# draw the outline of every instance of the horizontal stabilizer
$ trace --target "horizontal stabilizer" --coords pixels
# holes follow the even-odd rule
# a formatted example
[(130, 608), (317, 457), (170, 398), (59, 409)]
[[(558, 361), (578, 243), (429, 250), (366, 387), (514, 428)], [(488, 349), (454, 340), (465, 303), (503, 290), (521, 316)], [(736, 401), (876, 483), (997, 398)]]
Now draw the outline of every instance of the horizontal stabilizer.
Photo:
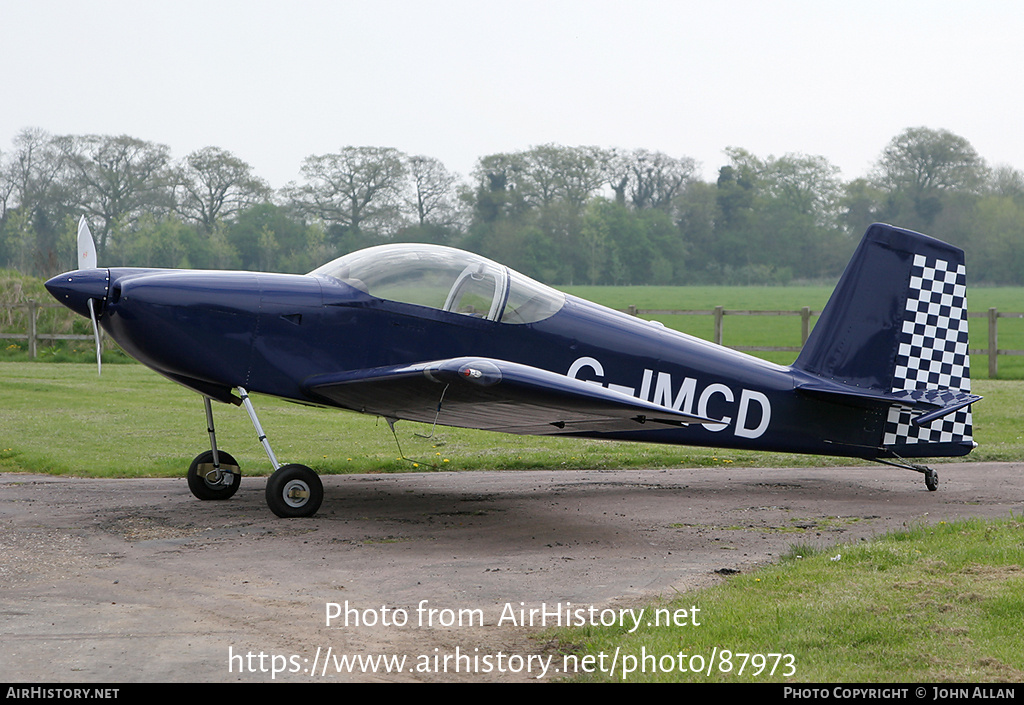
[(950, 390), (903, 390), (886, 393), (878, 390), (860, 388), (825, 382), (810, 382), (797, 386), (798, 391), (821, 398), (830, 399), (837, 402), (857, 405), (875, 403), (890, 405), (894, 404), (916, 412), (911, 421), (915, 426), (922, 426), (966, 407), (982, 399), (979, 395)]
[(949, 390), (929, 390), (925, 391), (905, 391), (896, 393), (916, 399), (914, 407), (919, 408), (928, 404), (936, 408), (911, 419), (912, 423), (916, 426), (925, 426), (930, 423), (962, 409), (982, 399), (982, 396), (961, 392), (956, 392)]
[(535, 435), (551, 435), (595, 430), (610, 431), (636, 429), (639, 424), (652, 423), (681, 426), (693, 423), (720, 423), (716, 420), (678, 411), (590, 383), (538, 368), (496, 359), (464, 357), (409, 365), (391, 366), (316, 376), (306, 381), (305, 388), (312, 395), (353, 410), (394, 418), (453, 426)]

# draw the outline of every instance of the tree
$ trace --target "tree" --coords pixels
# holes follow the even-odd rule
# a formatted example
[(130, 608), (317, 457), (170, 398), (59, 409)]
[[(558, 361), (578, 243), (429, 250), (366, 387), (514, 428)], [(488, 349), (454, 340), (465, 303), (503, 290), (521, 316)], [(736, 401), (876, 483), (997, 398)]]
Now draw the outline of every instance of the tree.
[(990, 194), (1009, 197), (1024, 203), (1024, 173), (1007, 165), (1002, 165), (992, 170), (987, 186), (987, 190)]
[(760, 158), (743, 149), (729, 147), (726, 151), (732, 163), (720, 170), (717, 186), (720, 218), (715, 227), (713, 241), (708, 249), (716, 255), (707, 264), (740, 282), (759, 280), (785, 281), (795, 274), (805, 277), (829, 276), (840, 265), (835, 252), (843, 250), (843, 232), (840, 226), (842, 187), (837, 168), (823, 157), (797, 154)]
[(231, 218), (246, 207), (269, 200), (271, 190), (266, 181), (255, 176), (250, 165), (226, 151), (216, 147), (207, 147), (188, 155), (178, 167), (175, 181), (176, 199), (175, 209), (182, 217), (199, 225), (208, 233), (212, 232), (218, 220)]
[(121, 254), (124, 260), (135, 266), (183, 268), (210, 268), (215, 262), (214, 245), (211, 238), (199, 232), (196, 226), (184, 223), (174, 216), (160, 218), (145, 213), (136, 221), (129, 235), (122, 238)]
[(846, 184), (844, 194), (840, 201), (841, 211), (841, 221), (848, 236), (852, 237), (861, 235), (872, 223), (878, 222), (881, 218), (880, 212), (885, 196), (883, 191), (866, 178), (858, 178)]
[(589, 200), (596, 195), (605, 182), (605, 165), (608, 155), (596, 147), (570, 147), (548, 144), (532, 148), (519, 154), (524, 165), (521, 186), (524, 199), (535, 208), (537, 226), (548, 244), (549, 256), (557, 265), (557, 276), (559, 280), (570, 284), (574, 283), (579, 275), (591, 271), (592, 265), (585, 261), (581, 247), (581, 234), (583, 227), (583, 211)]
[[(21, 131), (13, 140), (14, 149), (0, 164), (0, 221), (7, 230), (7, 238), (17, 242), (22, 269), (46, 276), (59, 271), (58, 242), (62, 221), (71, 210), (65, 176), (65, 162), (51, 135), (41, 129), (30, 128)], [(21, 214), (19, 218), (9, 218), (14, 210)]]
[(979, 281), (1020, 286), (1024, 283), (1024, 200), (1008, 195), (991, 194), (980, 198), (971, 214), (969, 240), (963, 244), (968, 255), (968, 276), (971, 281)]
[(579, 269), (590, 284), (608, 283), (621, 284), (670, 284), (680, 276), (683, 269), (685, 249), (678, 230), (667, 213), (660, 209), (635, 209), (604, 198), (595, 198), (588, 204), (583, 219), (577, 257), (581, 262)]
[(12, 177), (12, 170), (9, 169), (6, 157), (4, 153), (0, 151), (0, 224), (2, 224), (6, 216), (8, 209), (12, 204), (12, 198), (15, 187), (15, 183)]
[(705, 269), (713, 257), (715, 245), (715, 229), (722, 217), (718, 202), (718, 184), (694, 179), (675, 200), (673, 208), (675, 214), (675, 223), (682, 241), (686, 246), (686, 269), (679, 268), (673, 277), (680, 283), (689, 283), (692, 279), (694, 269)]
[(165, 145), (145, 141), (127, 136), (86, 135), (62, 137), (58, 139), (72, 174), (71, 185), (77, 205), (93, 220), (93, 231), (97, 236), (97, 253), (101, 259), (106, 253), (111, 235), (116, 225), (126, 230), (144, 213), (158, 216), (169, 211), (173, 202), (172, 198), (169, 148)]
[(890, 141), (877, 162), (874, 174), (875, 183), (888, 193), (883, 216), (887, 219), (916, 229), (928, 229), (943, 208), (945, 195), (954, 191), (976, 194), (986, 181), (987, 166), (967, 140), (947, 130), (935, 130), (919, 127), (906, 129)]
[(405, 155), (393, 148), (348, 146), (336, 153), (310, 156), (304, 161), (301, 171), (307, 183), (289, 188), (286, 192), (303, 211), (323, 221), (330, 226), (338, 226), (342, 232), (351, 230), (358, 239), (369, 226), (383, 233), (395, 227), (400, 208), (406, 171)]
[(562, 201), (579, 212), (590, 198), (596, 194), (606, 181), (605, 169), (610, 154), (598, 148), (585, 146), (569, 147), (547, 143), (519, 153), (523, 178), (520, 185), (525, 197), (532, 205), (541, 207), (548, 206), (557, 201)]
[(526, 166), (522, 153), (497, 153), (480, 158), (472, 175), (478, 185), (470, 197), (473, 203), (474, 221), (488, 223), (511, 217), (515, 218), (528, 211), (530, 206), (525, 197), (527, 190), (524, 185)]
[(457, 219), (457, 211), (455, 203), (455, 186), (458, 181), (458, 176), (448, 171), (440, 160), (430, 157), (420, 155), (411, 157), (407, 161), (408, 170), (412, 183), (411, 205), (421, 228), (431, 224), (445, 227), (453, 225)]
[(13, 140), (14, 149), (4, 169), (6, 179), (9, 183), (8, 191), (16, 206), (31, 212), (39, 208), (49, 208), (53, 206), (55, 190), (59, 187), (59, 179), (65, 162), (51, 135), (38, 128), (28, 128), (20, 132)]
[(240, 211), (235, 219), (226, 228), (226, 240), (239, 260), (238, 264), (242, 269), (263, 270), (271, 269), (288, 272), (307, 272), (326, 261), (330, 256), (313, 241), (311, 229), (288, 209), (268, 202), (262, 202)]
[(474, 208), (468, 243), (471, 247), (491, 247), (480, 253), (497, 258), (494, 248), (500, 233), (505, 237), (515, 228), (530, 233), (523, 248), (524, 257), (532, 266), (537, 257), (525, 254), (528, 248), (537, 248), (546, 276), (571, 284), (578, 275), (593, 269), (579, 248), (584, 208), (604, 184), (607, 153), (595, 147), (568, 147), (547, 143), (520, 152), (492, 154), (480, 159), (473, 174), (477, 186), (469, 197)]
[(890, 188), (922, 193), (950, 189), (973, 190), (982, 184), (986, 170), (984, 162), (967, 140), (947, 130), (936, 130), (921, 127), (907, 129), (892, 139), (884, 151), (877, 165), (878, 178)]
[(628, 152), (613, 153), (608, 160), (608, 182), (616, 195), (616, 201), (624, 205), (628, 201), (637, 209), (649, 208), (670, 209), (673, 201), (684, 189), (687, 183), (693, 179), (697, 163), (690, 157), (673, 158), (661, 152), (652, 152), (643, 148)]

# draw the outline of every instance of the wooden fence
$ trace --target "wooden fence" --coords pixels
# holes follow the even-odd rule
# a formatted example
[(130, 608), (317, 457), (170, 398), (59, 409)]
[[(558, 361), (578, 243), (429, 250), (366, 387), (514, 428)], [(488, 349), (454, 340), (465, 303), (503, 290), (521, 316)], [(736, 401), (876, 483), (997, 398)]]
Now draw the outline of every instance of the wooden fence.
[[(27, 342), (27, 347), (30, 357), (34, 358), (38, 357), (39, 342), (44, 340), (51, 341), (86, 340), (93, 341), (93, 334), (65, 334), (42, 332), (38, 330), (39, 312), (44, 309), (63, 309), (68, 312), (68, 316), (76, 316), (60, 304), (42, 304), (32, 299), (22, 304), (7, 305), (3, 307), (7, 312), (6, 320), (12, 319), (11, 312), (19, 309), (24, 310), (27, 329), (25, 333), (15, 333), (0, 329), (0, 340), (23, 340)], [(101, 341), (105, 335), (101, 330)]]
[[(634, 316), (688, 315), (714, 317), (713, 342), (723, 346), (724, 316), (791, 316), (800, 318), (801, 334), (801, 347), (759, 346), (728, 346), (733, 349), (746, 352), (799, 352), (809, 336), (811, 328), (811, 318), (822, 313), (803, 306), (800, 310), (727, 310), (720, 306), (710, 310), (678, 310), (638, 309), (632, 305), (625, 312)], [(13, 333), (0, 330), (0, 340), (26, 340), (29, 355), (34, 358), (38, 355), (38, 345), (41, 340), (57, 341), (64, 340), (92, 340), (92, 334), (57, 334), (37, 331), (40, 309), (65, 308), (59, 304), (43, 304), (31, 300), (23, 304), (7, 305), (9, 319), (11, 310), (22, 309), (26, 312), (27, 329), (26, 333)], [(998, 377), (998, 357), (1002, 355), (1024, 356), (1024, 350), (998, 349), (998, 322), (1000, 318), (1024, 318), (1024, 313), (999, 312), (996, 308), (991, 308), (986, 312), (968, 312), (968, 318), (986, 318), (988, 322), (988, 346), (984, 348), (973, 348), (968, 351), (973, 355), (984, 355), (988, 357), (988, 377), (994, 379)]]
[[(714, 316), (714, 325), (713, 342), (719, 345), (723, 345), (724, 316), (791, 316), (800, 318), (801, 332), (801, 347), (761, 346), (727, 346), (732, 349), (747, 352), (791, 352), (798, 353), (807, 340), (811, 329), (811, 318), (820, 315), (821, 311), (812, 310), (808, 307), (803, 307), (799, 310), (727, 310), (720, 306), (710, 310), (675, 310), (639, 309), (632, 305), (625, 312), (634, 316), (690, 315), (701, 316)], [(986, 312), (968, 312), (968, 318), (986, 318), (988, 322), (988, 346), (984, 348), (970, 348), (969, 355), (985, 355), (988, 359), (988, 376), (992, 379), (998, 378), (998, 356), (1003, 355), (1024, 356), (1024, 350), (998, 349), (998, 319), (1003, 318), (1024, 318), (1024, 313), (1000, 312), (995, 308), (991, 308)]]

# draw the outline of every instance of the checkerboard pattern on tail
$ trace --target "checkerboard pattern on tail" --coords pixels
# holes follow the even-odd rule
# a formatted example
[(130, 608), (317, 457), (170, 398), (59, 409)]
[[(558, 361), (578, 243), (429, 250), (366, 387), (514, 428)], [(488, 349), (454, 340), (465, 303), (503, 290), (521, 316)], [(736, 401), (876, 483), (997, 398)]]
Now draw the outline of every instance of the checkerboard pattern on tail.
[[(963, 265), (918, 254), (914, 258), (906, 305), (906, 314), (899, 337), (892, 392), (923, 392), (935, 388), (970, 393), (965, 269)], [(912, 423), (915, 413), (904, 407), (893, 405), (889, 410), (883, 442), (886, 446), (920, 443), (970, 441), (972, 433), (972, 421), (969, 407), (921, 426)]]

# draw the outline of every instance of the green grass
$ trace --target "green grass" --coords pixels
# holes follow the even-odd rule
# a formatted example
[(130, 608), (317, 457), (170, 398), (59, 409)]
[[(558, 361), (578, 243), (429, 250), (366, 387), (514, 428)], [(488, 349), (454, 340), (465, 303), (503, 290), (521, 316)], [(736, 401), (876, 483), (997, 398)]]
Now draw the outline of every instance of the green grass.
[[(731, 578), (717, 587), (679, 595), (670, 601), (645, 606), (647, 618), (658, 608), (698, 617), (699, 626), (649, 626), (645, 623), (631, 635), (621, 627), (587, 627), (557, 630), (544, 636), (558, 643), (558, 652), (591, 657), (595, 667), (604, 653), (606, 666), (618, 652), (619, 671), (611, 675), (610, 668), (576, 675), (580, 681), (756, 682), (1024, 682), (1024, 632), (1019, 627), (1024, 608), (1024, 525), (1018, 517), (1005, 520), (973, 520), (924, 526), (871, 541), (819, 550), (796, 548), (779, 564)], [(680, 652), (684, 666), (697, 668), (704, 659), (703, 673), (679, 672)], [(656, 655), (646, 662), (650, 672), (640, 673), (641, 654)], [(746, 657), (742, 654), (787, 654), (791, 657)], [(625, 676), (621, 666), (633, 663), (637, 670)], [(708, 676), (706, 666), (713, 652), (717, 654)]]
[[(140, 365), (109, 365), (98, 378), (94, 364), (0, 363), (0, 471), (38, 472), (69, 475), (125, 477), (182, 475), (193, 457), (209, 447), (201, 398)], [(396, 426), (404, 455), (417, 463), (401, 459), (393, 436), (384, 421), (359, 414), (301, 406), (257, 395), (255, 405), (278, 458), (307, 465), (322, 473), (400, 472), (417, 470), (526, 469), (654, 467), (725, 467), (731, 465), (770, 467), (846, 465), (849, 459), (548, 437), (520, 436), (441, 427), (401, 422)], [(986, 398), (974, 407), (975, 437), (981, 446), (967, 458), (977, 460), (1018, 460), (1024, 456), (1024, 425), (1019, 400), (1024, 397), (1024, 382), (980, 380), (974, 389)], [(243, 409), (216, 403), (214, 409), (219, 445), (239, 460), (246, 475), (265, 474), (271, 469)]]

